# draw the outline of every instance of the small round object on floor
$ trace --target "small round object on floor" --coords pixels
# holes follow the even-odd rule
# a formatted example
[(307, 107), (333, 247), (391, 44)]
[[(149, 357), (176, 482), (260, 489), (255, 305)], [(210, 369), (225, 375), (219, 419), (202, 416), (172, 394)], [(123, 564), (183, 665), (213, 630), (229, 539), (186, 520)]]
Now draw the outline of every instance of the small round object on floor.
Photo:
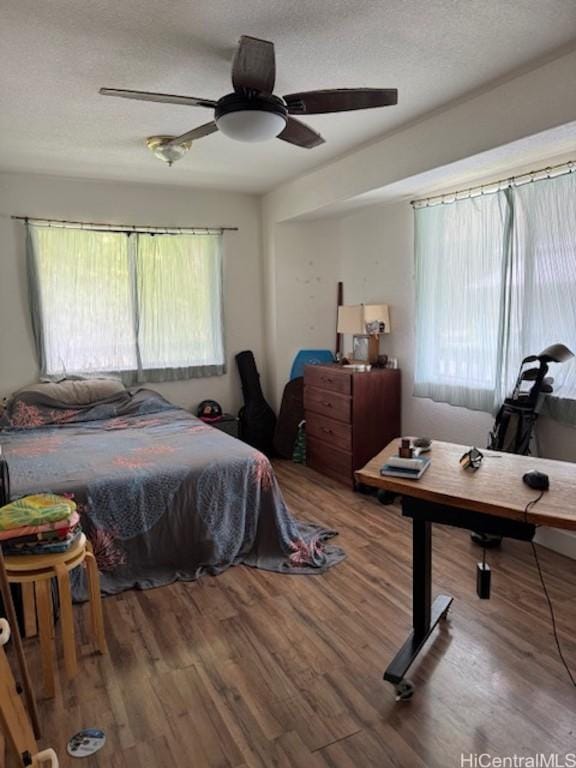
[(393, 504), (396, 498), (397, 494), (393, 492), (384, 490), (385, 489), (379, 489), (377, 493), (377, 498), (380, 503), (384, 505), (389, 505)]
[(395, 687), (396, 697), (396, 701), (403, 701), (410, 700), (414, 694), (415, 688), (414, 684), (409, 680), (405, 678), (398, 683)]
[(67, 753), (72, 757), (77, 758), (81, 758), (89, 756), (99, 751), (104, 746), (106, 739), (104, 732), (98, 729), (84, 729), (73, 736), (68, 743), (67, 748)]

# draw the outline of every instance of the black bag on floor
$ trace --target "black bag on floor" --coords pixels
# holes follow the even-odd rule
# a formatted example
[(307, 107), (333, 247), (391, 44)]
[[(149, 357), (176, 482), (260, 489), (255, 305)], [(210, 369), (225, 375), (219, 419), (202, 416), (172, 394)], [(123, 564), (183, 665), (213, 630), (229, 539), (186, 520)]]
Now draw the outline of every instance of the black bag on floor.
[(281, 458), (292, 459), (295, 445), (298, 434), (298, 428), (304, 417), (303, 393), (304, 387), (304, 377), (298, 377), (287, 383), (284, 390), (278, 420), (274, 436), (274, 449)]
[(236, 360), (241, 381), (244, 400), (245, 404), (239, 412), (240, 429), (240, 439), (257, 449), (269, 457), (273, 455), (273, 440), (276, 421), (276, 417), (273, 411), (264, 398), (254, 357), (252, 351), (244, 351), (236, 355)]

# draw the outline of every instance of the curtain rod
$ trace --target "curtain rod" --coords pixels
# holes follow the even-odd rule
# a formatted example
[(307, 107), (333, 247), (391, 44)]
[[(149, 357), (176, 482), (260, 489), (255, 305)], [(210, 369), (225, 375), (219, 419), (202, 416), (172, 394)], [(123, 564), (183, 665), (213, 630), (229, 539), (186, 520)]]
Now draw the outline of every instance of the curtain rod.
[(554, 178), (576, 171), (576, 161), (570, 160), (560, 164), (501, 179), (465, 189), (410, 201), (412, 206), (417, 208), (452, 203), (460, 199), (466, 199), (484, 194), (491, 194), (503, 189), (545, 179)]
[(24, 216), (12, 215), (12, 219), (34, 224), (58, 228), (73, 228), (116, 233), (170, 234), (193, 234), (197, 233), (208, 234), (221, 233), (227, 231), (238, 231), (238, 227), (160, 227), (110, 224), (102, 223), (47, 219)]

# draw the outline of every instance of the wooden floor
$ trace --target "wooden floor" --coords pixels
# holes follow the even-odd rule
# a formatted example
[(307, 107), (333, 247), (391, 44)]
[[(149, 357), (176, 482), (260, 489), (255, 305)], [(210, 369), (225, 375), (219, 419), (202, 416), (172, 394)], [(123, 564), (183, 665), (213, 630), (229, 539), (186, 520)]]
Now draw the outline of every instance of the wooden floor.
[[(570, 687), (556, 655), (549, 618), (528, 545), (507, 541), (502, 551), (488, 556), (493, 569), (493, 599), (481, 603), (475, 595), (475, 564), (479, 554), (464, 531), (434, 528), (435, 584), (456, 596), (450, 619), (434, 637), (411, 676), (417, 687), (413, 701), (395, 703), (393, 688), (382, 681), (382, 671), (409, 631), (411, 598), (410, 526), (395, 507), (383, 507), (371, 498), (356, 495), (302, 467), (280, 461), (276, 469), (289, 506), (301, 518), (319, 521), (340, 531), (339, 543), (348, 551), (347, 560), (324, 575), (307, 577), (273, 574), (238, 566), (220, 576), (144, 592), (132, 591), (103, 601), (111, 656), (104, 658), (91, 655), (85, 634), (86, 606), (75, 607), (82, 646), (79, 679), (59, 687), (55, 701), (39, 701), (45, 744), (57, 747), (63, 766), (79, 764), (65, 756), (65, 740), (82, 726), (104, 728), (109, 742), (98, 756), (84, 760), (84, 765), (111, 768), (236, 768), (281, 766), (351, 768), (377, 767), (444, 768), (460, 765), (460, 753), (490, 753), (501, 756), (574, 751), (576, 744), (576, 691)], [(569, 661), (576, 669), (576, 561), (539, 549)], [(34, 639), (26, 645), (35, 680), (40, 678)]]

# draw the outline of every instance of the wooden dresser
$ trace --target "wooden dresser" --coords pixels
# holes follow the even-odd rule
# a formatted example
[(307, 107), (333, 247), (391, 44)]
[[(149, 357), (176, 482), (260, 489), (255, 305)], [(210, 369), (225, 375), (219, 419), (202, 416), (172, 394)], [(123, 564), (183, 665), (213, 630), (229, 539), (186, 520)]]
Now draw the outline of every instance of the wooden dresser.
[(350, 486), (354, 485), (354, 471), (362, 467), (393, 439), (401, 435), (401, 370), (375, 369), (369, 372), (352, 372), (337, 365), (306, 365), (304, 376), (304, 401), (307, 443), (307, 464), (319, 472)]

